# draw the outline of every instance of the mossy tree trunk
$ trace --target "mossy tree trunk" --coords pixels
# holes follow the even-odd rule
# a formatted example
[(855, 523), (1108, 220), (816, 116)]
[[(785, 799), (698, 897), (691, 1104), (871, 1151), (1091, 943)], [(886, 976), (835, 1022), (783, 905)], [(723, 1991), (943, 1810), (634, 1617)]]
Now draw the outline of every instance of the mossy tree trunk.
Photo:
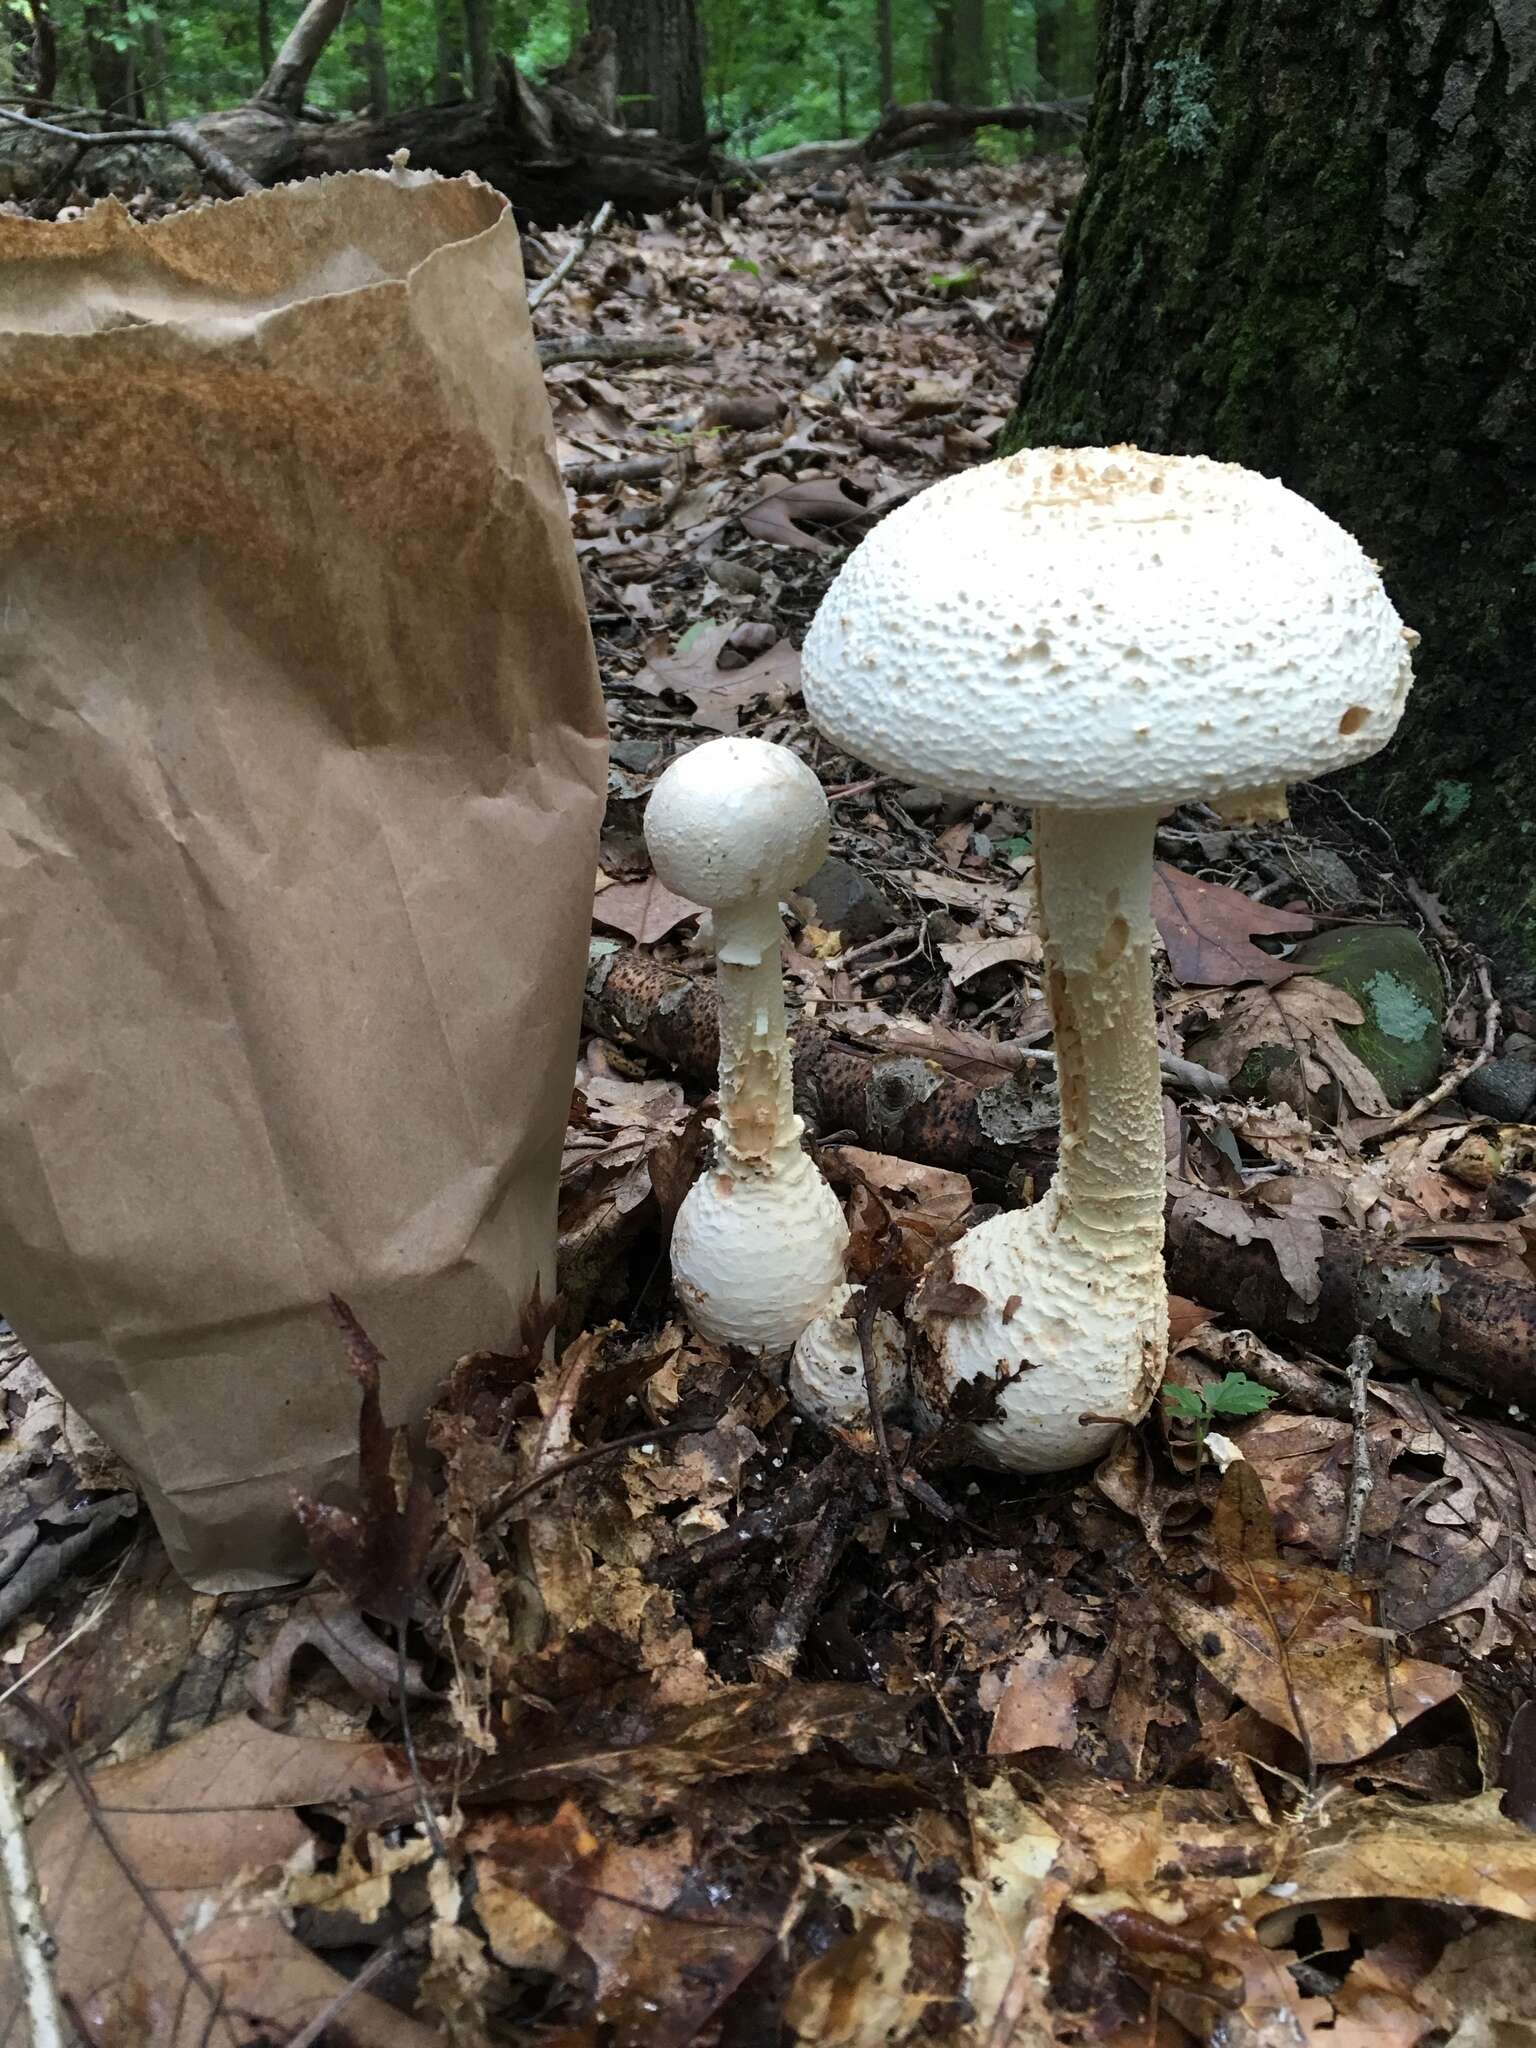
[(1424, 635), (1415, 693), (1399, 741), (1355, 780), (1396, 833), (1402, 852), (1505, 963), (1536, 970), (1536, 8), (1527, 0), (1102, 0), (1099, 84), (1088, 144), (1090, 174), (1064, 242), (1064, 281), (1006, 445), (1135, 442), (1160, 451), (1208, 453), (1277, 475), (1350, 528), (1381, 563), (1398, 609)]

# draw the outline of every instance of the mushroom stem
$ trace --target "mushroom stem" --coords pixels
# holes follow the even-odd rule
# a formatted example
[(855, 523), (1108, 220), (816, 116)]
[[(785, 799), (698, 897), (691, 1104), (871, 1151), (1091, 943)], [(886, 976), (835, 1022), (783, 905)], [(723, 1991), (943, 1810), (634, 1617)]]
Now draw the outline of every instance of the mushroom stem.
[(1150, 911), (1156, 808), (1093, 813), (1041, 806), (1034, 813), (1034, 848), (1041, 915), (1047, 999), (1052, 1017), (1061, 1096), (1061, 1145), (1054, 1191), (1054, 1235), (1090, 1251), (1097, 1266), (1131, 1274), (1162, 1253), (1165, 1171), (1160, 1079), (1151, 965), (1153, 929)]
[(719, 1119), (717, 1129), (717, 1166), (750, 1173), (768, 1171), (776, 1154), (798, 1147), (803, 1126), (793, 1109), (793, 1083), (780, 957), (782, 926), (777, 901), (759, 897), (719, 907), (714, 912), (720, 1015)]

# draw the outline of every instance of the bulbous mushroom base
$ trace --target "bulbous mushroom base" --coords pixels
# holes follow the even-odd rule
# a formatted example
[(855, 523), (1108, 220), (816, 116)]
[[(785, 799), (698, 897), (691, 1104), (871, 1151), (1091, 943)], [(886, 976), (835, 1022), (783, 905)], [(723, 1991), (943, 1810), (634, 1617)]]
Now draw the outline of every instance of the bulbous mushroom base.
[[(798, 1413), (826, 1427), (862, 1428), (870, 1423), (862, 1349), (855, 1323), (841, 1313), (856, 1290), (845, 1283), (837, 1289), (822, 1311), (807, 1325), (795, 1346), (788, 1374), (788, 1388)], [(873, 1328), (872, 1361), (875, 1389), (883, 1412), (905, 1401), (908, 1389), (905, 1347), (901, 1325), (889, 1311), (879, 1311)]]
[(922, 1430), (941, 1427), (957, 1387), (978, 1379), (1002, 1379), (996, 1419), (975, 1426), (978, 1456), (989, 1465), (1020, 1472), (1063, 1470), (1092, 1461), (1108, 1449), (1121, 1429), (1142, 1419), (1154, 1398), (1167, 1359), (1167, 1304), (1160, 1245), (1149, 1232), (1127, 1231), (1102, 1247), (1091, 1247), (1063, 1228), (1053, 1191), (1030, 1210), (1002, 1214), (972, 1228), (952, 1248), (953, 1279), (982, 1293), (986, 1306), (974, 1317), (929, 1312), (919, 1318), (928, 1342), (913, 1365), (913, 1398)]
[(759, 1351), (783, 1351), (792, 1346), (843, 1280), (847, 1228), (839, 1201), (799, 1146), (774, 1159), (769, 1174), (735, 1173), (717, 1166), (696, 1180), (678, 1211), (672, 1243), (672, 1269), (677, 1295), (695, 1331), (713, 1341)]

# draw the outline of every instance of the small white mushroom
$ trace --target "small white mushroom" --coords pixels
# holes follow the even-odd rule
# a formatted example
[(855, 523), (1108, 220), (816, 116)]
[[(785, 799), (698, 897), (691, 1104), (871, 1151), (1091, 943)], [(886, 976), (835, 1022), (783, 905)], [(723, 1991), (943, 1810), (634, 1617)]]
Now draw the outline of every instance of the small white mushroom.
[(1001, 1379), (998, 1416), (975, 1431), (980, 1452), (1019, 1471), (1063, 1468), (1095, 1457), (1150, 1405), (1167, 1360), (1163, 1265), (1164, 1149), (1151, 967), (1153, 830), (1160, 811), (1187, 799), (1271, 806), (1277, 787), (1367, 758), (1393, 734), (1410, 687), (1412, 642), (1358, 544), (1321, 512), (1277, 483), (1235, 466), (1122, 449), (1027, 451), (941, 483), (892, 513), (851, 555), (818, 612), (803, 653), (805, 698), (818, 727), (864, 764), (951, 792), (1032, 805), (1046, 985), (1062, 1092), (1058, 1175), (1041, 1203), (976, 1225), (952, 1249), (953, 1278), (983, 1296), (980, 1314), (924, 1316), (929, 1355), (914, 1364), (914, 1403), (931, 1423), (964, 1381)]
[(780, 901), (812, 875), (827, 854), (827, 802), (814, 773), (785, 748), (751, 738), (727, 737), (704, 744), (677, 759), (658, 781), (648, 807), (644, 830), (654, 867), (666, 886), (713, 910), (720, 1020), (719, 1110), (713, 1163), (688, 1192), (675, 1220), (671, 1263), (677, 1292), (695, 1329), (712, 1340), (766, 1352), (789, 1348), (842, 1282), (847, 1230), (840, 1205), (801, 1145), (803, 1125), (793, 1109), (792, 1065), (782, 988)]
[[(857, 1289), (845, 1284), (837, 1289), (821, 1311), (805, 1328), (794, 1347), (788, 1374), (788, 1389), (799, 1413), (825, 1426), (859, 1427), (868, 1421), (869, 1411), (862, 1349), (855, 1322), (842, 1313)], [(882, 1309), (876, 1315), (871, 1349), (874, 1382), (882, 1413), (899, 1405), (908, 1397), (907, 1361), (902, 1326), (888, 1310)]]

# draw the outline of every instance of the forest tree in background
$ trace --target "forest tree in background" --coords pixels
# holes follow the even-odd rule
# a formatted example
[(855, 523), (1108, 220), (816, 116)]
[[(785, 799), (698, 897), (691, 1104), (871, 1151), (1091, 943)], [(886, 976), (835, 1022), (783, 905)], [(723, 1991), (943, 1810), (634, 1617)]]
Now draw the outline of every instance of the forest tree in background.
[[(619, 32), (621, 109), (629, 122), (693, 141), (708, 127), (723, 134), (730, 154), (751, 154), (872, 129), (887, 101), (957, 96), (978, 105), (1028, 96), (1082, 96), (1092, 85), (1095, 0), (773, 0), (488, 0), (355, 0), (306, 86), (307, 104), (334, 113), (376, 112), (490, 94), (499, 53), (531, 73), (561, 62), (587, 26), (612, 26)], [(35, 0), (57, 52), (56, 75), (42, 75), (42, 98), (162, 121), (240, 103), (257, 88), (300, 10), (295, 0)], [(25, 94), (41, 82), (32, 0), (0, 0), (0, 93)], [(1012, 155), (1017, 141), (990, 135), (979, 146)]]
[(1536, 684), (1536, 362), (1531, 345), (1536, 242), (1536, 10), (1504, 0), (1419, 0), (1411, 7), (1318, 0), (1261, 0), (1215, 11), (1202, 0), (1103, 0), (1103, 70), (1088, 141), (1089, 181), (1064, 240), (1064, 277), (1011, 434), (1016, 444), (1135, 442), (1158, 451), (1207, 453), (1275, 474), (1360, 536), (1407, 622), (1423, 633), (1416, 691), (1395, 746), (1357, 777), (1392, 825), (1401, 852), (1503, 958), (1536, 971), (1536, 736), (1529, 709)]

